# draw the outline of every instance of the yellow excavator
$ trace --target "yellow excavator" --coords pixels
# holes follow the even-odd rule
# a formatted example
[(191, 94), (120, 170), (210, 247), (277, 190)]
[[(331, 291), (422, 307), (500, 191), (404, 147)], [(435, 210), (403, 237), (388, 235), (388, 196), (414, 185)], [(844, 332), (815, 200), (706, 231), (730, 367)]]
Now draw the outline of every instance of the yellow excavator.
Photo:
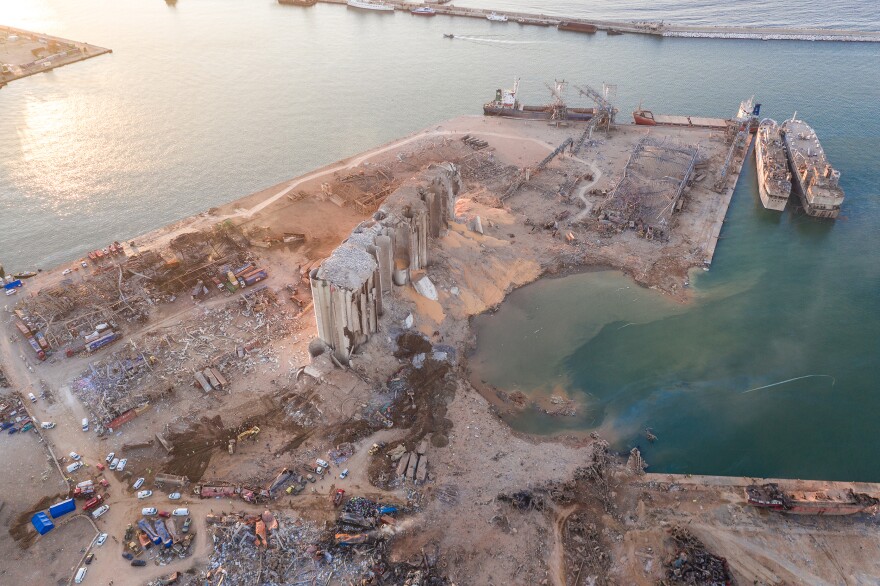
[(260, 429), (258, 426), (254, 426), (249, 429), (244, 431), (237, 436), (237, 441), (240, 442), (245, 439), (256, 439), (256, 436), (260, 433)]

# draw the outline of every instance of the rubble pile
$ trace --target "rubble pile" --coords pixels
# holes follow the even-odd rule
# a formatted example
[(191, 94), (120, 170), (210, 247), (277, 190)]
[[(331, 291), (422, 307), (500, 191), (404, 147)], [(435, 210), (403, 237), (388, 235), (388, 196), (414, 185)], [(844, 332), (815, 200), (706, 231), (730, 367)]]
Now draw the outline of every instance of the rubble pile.
[(43, 331), (52, 348), (66, 347), (78, 352), (81, 348), (79, 342), (100, 324), (111, 324), (115, 330), (125, 323), (146, 323), (154, 305), (168, 301), (200, 280), (210, 281), (218, 266), (226, 263), (237, 264), (249, 259), (246, 238), (231, 223), (223, 223), (210, 230), (184, 234), (174, 239), (166, 250), (138, 252), (130, 257), (123, 254), (121, 244), (116, 255), (104, 254), (99, 257), (89, 257), (93, 270), (81, 278), (70, 276), (53, 285), (41, 289), (37, 295), (22, 300), (17, 307), (32, 331)]
[[(387, 560), (387, 543), (392, 532), (376, 533), (375, 539), (358, 543), (335, 544), (332, 534), (316, 524), (284, 515), (276, 515), (267, 510), (262, 515), (234, 514), (209, 515), (207, 520), (213, 536), (214, 550), (206, 569), (194, 574), (182, 575), (177, 583), (183, 586), (232, 586), (258, 584), (269, 586), (326, 584), (330, 582), (364, 585), (444, 586), (451, 583), (438, 571), (436, 556), (423, 555), (414, 563), (404, 562), (392, 563)], [(368, 515), (377, 513), (380, 507), (368, 499), (355, 499), (345, 508), (351, 515)]]
[(263, 289), (238, 298), (237, 302), (214, 308), (203, 306), (194, 309), (191, 317), (168, 327), (149, 331), (139, 340), (130, 342), (102, 360), (93, 363), (73, 382), (73, 392), (92, 409), (92, 415), (98, 423), (106, 423), (128, 410), (144, 405), (157, 398), (157, 392), (146, 393), (138, 391), (150, 384), (151, 388), (171, 389), (194, 386), (196, 372), (211, 367), (231, 379), (238, 375), (245, 376), (262, 365), (274, 369), (279, 367), (278, 352), (267, 343), (282, 338), (296, 340), (296, 331), (303, 326), (277, 300), (271, 290)]
[(718, 585), (732, 584), (732, 576), (726, 559), (709, 552), (701, 541), (682, 526), (675, 525), (670, 529), (670, 533), (675, 543), (675, 548), (678, 553), (667, 562), (666, 580), (661, 581), (662, 586), (707, 584)]

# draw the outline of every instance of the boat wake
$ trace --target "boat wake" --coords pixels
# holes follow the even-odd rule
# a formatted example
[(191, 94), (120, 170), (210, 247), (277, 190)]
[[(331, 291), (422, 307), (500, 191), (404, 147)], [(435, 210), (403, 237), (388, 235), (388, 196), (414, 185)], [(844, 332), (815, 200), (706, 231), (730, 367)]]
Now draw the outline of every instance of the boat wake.
[(758, 387), (741, 392), (743, 394), (772, 387), (799, 380), (815, 377), (826, 377), (832, 379), (832, 387), (836, 384), (836, 379), (830, 375), (822, 374), (812, 374), (793, 378), (763, 386)]
[(545, 44), (548, 42), (546, 41), (535, 41), (513, 40), (501, 39), (478, 36), (464, 36), (456, 35), (453, 37), (457, 40), (462, 40), (487, 44), (500, 44), (509, 45), (513, 44), (520, 45)]

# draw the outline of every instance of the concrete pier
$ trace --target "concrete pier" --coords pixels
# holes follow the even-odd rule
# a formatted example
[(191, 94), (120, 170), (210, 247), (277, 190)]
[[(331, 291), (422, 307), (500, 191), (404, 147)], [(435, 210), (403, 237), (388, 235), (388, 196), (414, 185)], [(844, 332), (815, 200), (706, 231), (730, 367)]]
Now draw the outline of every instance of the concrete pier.
[[(509, 19), (508, 23), (493, 23), (498, 25), (519, 26), (556, 26), (562, 22), (586, 24), (595, 26), (598, 31), (614, 31), (622, 33), (641, 34), (662, 37), (731, 39), (772, 40), (838, 41), (849, 42), (880, 42), (880, 31), (865, 31), (836, 29), (755, 27), (745, 26), (718, 26), (676, 25), (659, 22), (629, 22), (608, 20), (577, 18), (512, 11), (457, 7), (450, 5), (428, 4), (440, 15), (485, 19), (487, 15), (494, 12)], [(394, 1), (386, 1), (398, 10), (407, 11), (426, 4)], [(346, 5), (346, 0), (316, 0), (319, 2)], [(569, 32), (565, 34), (589, 34), (585, 33)]]
[(111, 49), (106, 48), (7, 26), (0, 26), (0, 36), (6, 40), (4, 62), (0, 63), (0, 88), (12, 81), (108, 53), (112, 53)]

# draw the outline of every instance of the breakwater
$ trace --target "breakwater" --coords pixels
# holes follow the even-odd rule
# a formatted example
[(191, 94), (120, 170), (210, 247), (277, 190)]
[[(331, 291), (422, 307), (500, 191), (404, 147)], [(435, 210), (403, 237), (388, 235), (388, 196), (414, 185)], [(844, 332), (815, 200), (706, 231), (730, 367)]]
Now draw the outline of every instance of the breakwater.
[[(507, 22), (493, 22), (498, 25), (531, 26), (557, 26), (563, 22), (593, 26), (598, 31), (647, 35), (672, 38), (704, 38), (729, 39), (861, 42), (880, 42), (880, 31), (864, 31), (840, 29), (752, 27), (748, 26), (718, 26), (676, 25), (654, 21), (631, 22), (595, 19), (569, 18), (522, 12), (461, 7), (445, 4), (428, 3), (438, 15), (485, 19), (491, 13), (508, 18)], [(396, 10), (407, 11), (426, 4), (392, 1), (385, 3), (394, 6)], [(317, 0), (317, 2), (346, 5), (346, 0)], [(572, 34), (591, 34), (582, 32)], [(279, 0), (283, 4), (291, 3)]]

